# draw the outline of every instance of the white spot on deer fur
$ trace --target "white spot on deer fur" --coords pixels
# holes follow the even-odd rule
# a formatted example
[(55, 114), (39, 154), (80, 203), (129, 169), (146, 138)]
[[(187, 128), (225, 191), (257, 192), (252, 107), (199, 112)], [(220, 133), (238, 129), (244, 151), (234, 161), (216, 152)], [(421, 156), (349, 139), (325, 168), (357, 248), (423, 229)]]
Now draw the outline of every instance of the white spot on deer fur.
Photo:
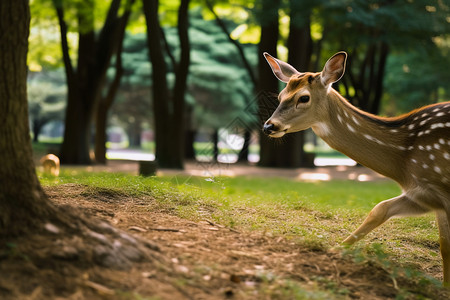
[(429, 134), (431, 131), (432, 130), (427, 130), (423, 133), (425, 134)]
[(444, 123), (435, 123), (437, 124), (432, 124), (430, 128), (433, 129), (439, 128), (443, 128), (445, 127)]
[(427, 114), (429, 113), (426, 113), (422, 114), (422, 116), (423, 118), (429, 115)]
[(60, 229), (56, 226), (55, 225), (50, 223), (46, 223), (44, 226), (44, 228), (48, 231), (52, 233), (57, 234), (60, 232)]
[(405, 150), (407, 149), (403, 146), (397, 146), (397, 149), (401, 150)]
[[(417, 163), (417, 160), (416, 159), (412, 159), (410, 160), (414, 163)], [(413, 176), (414, 176), (414, 175), (413, 174)]]
[(432, 150), (432, 149), (431, 145), (427, 145), (426, 148), (428, 151)]
[(330, 134), (330, 129), (326, 124), (322, 122), (319, 122), (312, 126), (313, 130), (317, 135), (322, 136), (326, 136)]
[(378, 139), (375, 139), (376, 143), (380, 144), (381, 145), (386, 145), (384, 142)]
[(422, 166), (425, 170), (426, 168), (427, 170), (428, 166), (427, 164), (423, 164)]
[(441, 169), (437, 166), (435, 166), (434, 169), (434, 171), (438, 173), (442, 173)]
[(359, 121), (357, 120), (355, 116), (352, 116), (352, 120), (353, 120), (355, 124), (360, 125)]
[(424, 119), (426, 120), (422, 120), (419, 124), (421, 126), (422, 126), (430, 120), (431, 119)]
[(445, 140), (442, 138), (440, 138), (439, 141), (440, 144), (444, 145), (445, 144)]
[(443, 154), (443, 157), (448, 160), (450, 160), (450, 154), (446, 152)]
[(414, 124), (410, 124), (408, 127), (409, 131), (410, 130), (414, 129), (415, 125)]
[(446, 127), (450, 127), (450, 122), (448, 122), (446, 123), (445, 124)]
[(444, 116), (444, 113), (442, 112), (440, 112), (436, 114), (436, 117), (439, 117)]
[(430, 160), (434, 160), (435, 158), (436, 157), (432, 154), (429, 155)]
[(347, 124), (348, 129), (353, 132), (355, 132), (355, 130), (351, 125)]
[(375, 138), (367, 134), (364, 134), (364, 137), (367, 139), (372, 141), (376, 139)]
[(337, 117), (340, 123), (343, 123), (343, 120), (341, 116), (339, 115), (337, 115)]
[(390, 131), (393, 133), (397, 133), (399, 131), (396, 129), (391, 129)]
[(435, 143), (434, 146), (434, 148), (439, 150), (441, 148), (439, 144), (437, 143)]
[(410, 146), (409, 145), (408, 150), (413, 150), (414, 148), (414, 146)]
[(424, 133), (424, 131), (420, 131), (418, 134), (419, 137), (423, 135)]
[(421, 150), (422, 150), (426, 149), (421, 145), (420, 145), (417, 147)]
[(436, 108), (431, 112), (436, 112), (440, 110), (440, 108)]

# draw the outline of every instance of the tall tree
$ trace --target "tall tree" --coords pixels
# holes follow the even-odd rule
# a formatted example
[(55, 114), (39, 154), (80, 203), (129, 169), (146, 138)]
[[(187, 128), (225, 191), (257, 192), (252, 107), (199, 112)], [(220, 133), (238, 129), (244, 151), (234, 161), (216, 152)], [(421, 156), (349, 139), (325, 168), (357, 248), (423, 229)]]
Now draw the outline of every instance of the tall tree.
[(160, 25), (158, 12), (159, 0), (143, 0), (145, 14), (147, 27), (147, 38), (149, 50), (149, 54), (153, 69), (152, 73), (153, 85), (153, 91), (155, 131), (155, 138), (156, 146), (155, 155), (159, 166), (165, 168), (183, 168), (184, 153), (185, 115), (185, 96), (190, 58), (190, 46), (188, 32), (189, 23), (188, 20), (188, 9), (190, 0), (181, 0), (178, 12), (178, 22), (177, 27), (180, 46), (180, 54), (179, 61), (174, 65), (175, 81), (173, 88), (170, 89), (167, 79), (168, 68), (166, 64), (165, 58), (168, 54), (165, 45), (165, 40), (164, 33)]
[[(261, 0), (258, 14), (261, 27), (261, 35), (260, 42), (258, 46), (258, 53), (260, 54), (258, 58), (258, 91), (266, 91), (273, 94), (272, 98), (266, 97), (266, 93), (261, 93), (259, 99), (259, 113), (262, 119), (270, 117), (271, 106), (276, 107), (273, 102), (279, 90), (278, 80), (277, 80), (268, 66), (262, 54), (264, 52), (273, 53), (275, 56), (277, 52), (277, 45), (279, 37), (279, 23), (278, 10), (280, 6), (280, 1), (265, 0)], [(261, 132), (260, 133), (260, 158), (259, 165), (267, 167), (285, 166), (288, 164), (282, 155), (277, 155), (279, 143), (276, 143)]]
[(18, 0), (16, 1), (0, 1), (0, 57), (0, 113), (0, 153), (2, 153), (2, 168), (0, 168), (0, 237), (20, 234), (40, 225), (43, 219), (47, 219), (56, 212), (47, 200), (36, 176), (29, 132), (26, 80), (27, 74), (27, 67), (26, 62), (28, 46), (28, 40), (30, 18), (28, 0)]
[[(106, 73), (112, 58), (121, 43), (131, 8), (134, 0), (126, 0), (125, 8), (120, 15), (122, 0), (112, 0), (102, 29), (96, 35), (95, 28), (94, 10), (95, 4), (94, 0), (78, 1), (71, 3), (61, 0), (52, 0), (59, 20), (61, 37), (61, 43), (68, 87), (68, 100), (66, 112), (64, 140), (60, 154), (62, 163), (79, 164), (87, 164), (91, 162), (89, 154), (89, 147), (92, 119), (100, 99), (102, 91), (105, 85)], [(68, 27), (65, 17), (65, 11), (75, 6), (77, 19), (78, 44), (77, 63), (76, 68), (72, 64), (72, 59), (70, 55), (68, 39)]]
[[(113, 228), (105, 222), (88, 219), (72, 209), (57, 208), (48, 200), (37, 178), (33, 161), (28, 119), (26, 83), (27, 71), (27, 52), (30, 17), (28, 0), (16, 0), (14, 1), (0, 1), (0, 64), (0, 134), (0, 152), (2, 156), (2, 166), (0, 170), (0, 253), (10, 253), (12, 244), (21, 257), (26, 257), (28, 268), (38, 268), (51, 260), (54, 270), (66, 269), (67, 260), (61, 258), (68, 254), (65, 249), (70, 249), (70, 260), (74, 265), (95, 266), (108, 266), (108, 268), (127, 268), (135, 261), (151, 257), (149, 246), (121, 231)], [(10, 298), (18, 299), (13, 288), (3, 291), (12, 294)], [(38, 290), (37, 294), (33, 292), (33, 297), (46, 298)], [(89, 270), (83, 269), (89, 275)], [(65, 276), (72, 276), (66, 272)]]

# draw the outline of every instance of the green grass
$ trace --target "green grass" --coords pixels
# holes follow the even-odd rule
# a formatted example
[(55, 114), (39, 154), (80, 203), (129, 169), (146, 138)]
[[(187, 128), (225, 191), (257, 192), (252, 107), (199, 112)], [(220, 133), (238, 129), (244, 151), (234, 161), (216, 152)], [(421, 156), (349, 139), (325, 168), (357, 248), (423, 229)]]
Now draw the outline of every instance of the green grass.
[[(141, 177), (122, 174), (102, 173), (92, 173), (68, 169), (63, 169), (61, 176), (55, 179), (41, 176), (42, 185), (52, 185), (66, 183), (78, 183), (97, 188), (116, 190), (136, 196), (147, 195), (153, 196), (161, 207), (171, 210), (180, 216), (190, 219), (210, 218), (227, 226), (266, 230), (276, 234), (287, 234), (311, 240), (318, 239), (327, 247), (332, 247), (341, 241), (361, 223), (372, 207), (381, 201), (398, 195), (401, 191), (395, 183), (388, 181), (366, 182), (340, 181), (332, 181), (312, 183), (300, 182), (283, 178), (248, 178), (244, 177), (228, 178), (206, 178), (177, 176), (173, 177)], [(424, 244), (428, 241), (437, 241), (438, 237), (432, 215), (418, 218), (391, 219), (368, 238), (390, 239), (390, 243), (399, 244), (405, 240)]]

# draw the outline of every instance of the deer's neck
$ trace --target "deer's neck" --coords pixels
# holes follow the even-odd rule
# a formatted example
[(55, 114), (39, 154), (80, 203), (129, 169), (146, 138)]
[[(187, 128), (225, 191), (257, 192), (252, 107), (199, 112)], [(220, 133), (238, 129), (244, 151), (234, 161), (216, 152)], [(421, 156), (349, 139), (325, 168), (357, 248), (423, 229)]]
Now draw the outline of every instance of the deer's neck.
[(408, 144), (408, 132), (404, 118), (391, 119), (378, 117), (364, 112), (351, 105), (348, 101), (338, 94), (335, 90), (331, 90), (328, 94), (329, 99), (329, 104), (327, 116), (324, 116), (323, 121), (316, 124), (312, 127), (316, 134), (318, 135), (333, 148), (341, 152), (363, 165), (383, 175), (391, 178), (403, 185), (406, 178), (402, 165), (407, 155), (408, 149), (412, 146)]

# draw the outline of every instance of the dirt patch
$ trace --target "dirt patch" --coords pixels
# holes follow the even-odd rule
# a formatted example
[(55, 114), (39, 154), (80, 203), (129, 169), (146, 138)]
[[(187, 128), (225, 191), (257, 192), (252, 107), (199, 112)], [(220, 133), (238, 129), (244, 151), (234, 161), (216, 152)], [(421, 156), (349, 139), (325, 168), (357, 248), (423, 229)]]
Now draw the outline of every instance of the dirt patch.
[(0, 299), (141, 299), (148, 296), (157, 299), (277, 299), (330, 298), (330, 294), (335, 298), (378, 299), (391, 299), (407, 290), (410, 298), (427, 297), (444, 299), (450, 296), (446, 291), (439, 289), (429, 290), (400, 277), (395, 280), (382, 268), (371, 263), (356, 264), (336, 251), (330, 252), (303, 246), (291, 239), (262, 232), (235, 230), (207, 220), (195, 222), (183, 219), (158, 209), (151, 197), (135, 198), (119, 192), (90, 189), (80, 185), (68, 184), (45, 189), (55, 205), (76, 209), (107, 221), (116, 227), (156, 245), (157, 255), (127, 268), (122, 269), (85, 265), (75, 256), (66, 255), (59, 258), (28, 257), (24, 249), (34, 249), (37, 253), (48, 241), (48, 237), (40, 236), (12, 241), (0, 246)]

